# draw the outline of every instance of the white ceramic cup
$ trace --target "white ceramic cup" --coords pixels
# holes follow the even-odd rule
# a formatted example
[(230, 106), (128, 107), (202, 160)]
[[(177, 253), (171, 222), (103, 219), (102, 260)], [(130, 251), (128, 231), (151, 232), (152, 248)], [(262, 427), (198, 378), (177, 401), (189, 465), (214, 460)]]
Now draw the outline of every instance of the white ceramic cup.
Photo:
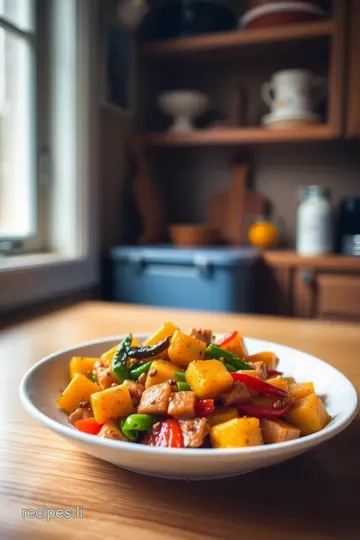
[(269, 81), (264, 83), (261, 89), (261, 95), (265, 103), (270, 107), (273, 114), (279, 116), (300, 116), (307, 115), (313, 112), (313, 107), (325, 96), (326, 78), (314, 76), (312, 72), (308, 70), (294, 69), (276, 72)]

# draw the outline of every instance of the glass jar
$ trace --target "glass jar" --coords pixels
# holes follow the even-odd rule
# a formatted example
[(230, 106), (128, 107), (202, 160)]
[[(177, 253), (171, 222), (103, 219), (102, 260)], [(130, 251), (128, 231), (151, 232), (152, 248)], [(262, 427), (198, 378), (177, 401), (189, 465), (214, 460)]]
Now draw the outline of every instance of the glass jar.
[(332, 250), (332, 211), (330, 199), (330, 193), (328, 188), (314, 185), (303, 188), (301, 192), (301, 196), (297, 214), (297, 251), (300, 255), (307, 256), (316, 256), (328, 253)]

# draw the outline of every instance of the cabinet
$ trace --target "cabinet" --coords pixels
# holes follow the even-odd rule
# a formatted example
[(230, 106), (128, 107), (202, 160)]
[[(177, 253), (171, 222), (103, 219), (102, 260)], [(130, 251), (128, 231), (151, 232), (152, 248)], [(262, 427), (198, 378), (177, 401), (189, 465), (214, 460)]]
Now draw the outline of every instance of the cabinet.
[(360, 56), (360, 4), (359, 0), (349, 0), (348, 21), (348, 31), (347, 54), (348, 60), (346, 81), (347, 83), (347, 99), (346, 122), (346, 133), (348, 137), (360, 137), (360, 131), (360, 64), (359, 60)]
[(320, 319), (353, 320), (360, 320), (360, 258), (331, 255), (315, 258), (303, 258), (292, 252), (268, 252), (264, 257), (267, 278), (263, 279), (264, 289), (271, 286), (271, 298), (264, 293), (263, 298), (263, 310), (268, 313), (286, 316)]

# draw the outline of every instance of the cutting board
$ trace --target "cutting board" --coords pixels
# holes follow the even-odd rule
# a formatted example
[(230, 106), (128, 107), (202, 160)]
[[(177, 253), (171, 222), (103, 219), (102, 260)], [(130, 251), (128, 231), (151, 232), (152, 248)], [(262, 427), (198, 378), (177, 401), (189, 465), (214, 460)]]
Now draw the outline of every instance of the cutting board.
[(241, 163), (234, 163), (231, 168), (231, 176), (230, 185), (227, 194), (227, 206), (224, 218), (224, 239), (231, 244), (241, 244), (243, 241), (243, 225), (245, 209), (247, 186), (247, 181), (248, 165)]

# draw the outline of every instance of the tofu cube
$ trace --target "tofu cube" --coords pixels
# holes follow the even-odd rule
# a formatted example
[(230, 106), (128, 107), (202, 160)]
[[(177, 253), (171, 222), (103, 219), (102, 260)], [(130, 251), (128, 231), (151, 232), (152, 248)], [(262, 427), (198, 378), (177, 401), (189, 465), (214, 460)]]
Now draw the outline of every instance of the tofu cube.
[(71, 380), (77, 373), (82, 374), (86, 376), (92, 373), (94, 366), (95, 362), (99, 360), (98, 358), (78, 357), (73, 357), (69, 363), (69, 370)]
[(205, 356), (206, 345), (203, 341), (199, 340), (192, 336), (185, 334), (177, 329), (173, 336), (168, 352), (171, 362), (185, 369), (193, 360), (203, 359)]
[(293, 396), (295, 400), (299, 400), (305, 397), (314, 393), (315, 393), (315, 389), (313, 384), (312, 382), (309, 382), (305, 383), (293, 383), (289, 385), (289, 391), (292, 396)]
[(298, 428), (300, 429), (301, 435), (306, 435), (317, 432), (324, 428), (330, 420), (331, 418), (326, 409), (321, 399), (316, 394), (312, 394), (305, 397), (295, 403), (291, 411), (287, 415), (287, 419)]
[(69, 414), (73, 413), (79, 406), (79, 403), (83, 401), (90, 401), (90, 396), (94, 393), (98, 392), (100, 388), (98, 384), (92, 381), (82, 374), (75, 374), (69, 384), (63, 392), (57, 402), (57, 405), (62, 409)]
[(260, 421), (256, 418), (235, 418), (224, 423), (213, 426), (210, 433), (211, 444), (213, 448), (236, 448), (262, 445), (264, 444), (260, 427)]
[(190, 363), (186, 371), (186, 380), (191, 388), (200, 399), (216, 398), (233, 386), (234, 382), (232, 376), (226, 369), (223, 363), (217, 360), (198, 360)]
[(133, 413), (134, 409), (129, 389), (124, 385), (120, 385), (92, 394), (91, 397), (91, 403), (94, 416), (97, 423), (103, 424), (113, 418), (120, 418), (125, 417)]
[(287, 392), (289, 391), (288, 385), (285, 379), (281, 376), (277, 376), (273, 378), (271, 378), (266, 380), (267, 383), (270, 384), (275, 387), (283, 390)]
[(176, 380), (175, 373), (177, 372), (181, 372), (183, 368), (177, 366), (170, 362), (165, 360), (155, 360), (152, 364), (150, 369), (147, 375), (145, 386), (147, 388), (166, 382), (171, 379)]
[(207, 416), (207, 421), (210, 426), (214, 426), (218, 424), (224, 423), (235, 418), (238, 418), (239, 416), (237, 409), (234, 407), (217, 407), (214, 412)]

